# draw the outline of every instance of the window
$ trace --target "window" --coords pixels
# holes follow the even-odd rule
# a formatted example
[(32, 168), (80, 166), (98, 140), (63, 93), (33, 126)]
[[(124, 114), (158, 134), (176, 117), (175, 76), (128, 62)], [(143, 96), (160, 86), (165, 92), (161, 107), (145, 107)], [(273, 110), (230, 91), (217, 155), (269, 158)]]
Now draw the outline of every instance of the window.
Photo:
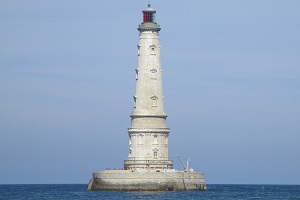
[(156, 55), (155, 48), (156, 50), (156, 45), (153, 45), (149, 46), (151, 50), (150, 55)]
[(153, 79), (157, 79), (157, 70), (154, 68), (150, 70), (151, 73), (150, 78)]
[(151, 12), (144, 12), (143, 15), (143, 22), (154, 22), (155, 20), (155, 13)]
[(157, 107), (157, 101), (158, 97), (157, 96), (153, 96), (151, 97), (152, 103), (152, 107)]
[(158, 157), (158, 151), (159, 151), (156, 147), (153, 151), (153, 155), (155, 159), (156, 158)]
[(138, 56), (140, 56), (140, 47), (142, 46), (138, 45), (137, 44), (138, 50)]
[(133, 97), (134, 101), (134, 108), (136, 108), (136, 103), (137, 97), (135, 96)]
[(131, 157), (132, 153), (132, 149), (129, 149), (129, 157)]
[(165, 136), (165, 147), (168, 147), (168, 136)]
[(158, 139), (157, 135), (154, 135), (154, 144), (157, 144), (158, 143)]
[(143, 135), (141, 134), (139, 135), (138, 136), (138, 141), (139, 145), (143, 145)]
[(136, 80), (138, 80), (138, 74), (139, 70), (137, 69), (135, 69), (136, 75)]

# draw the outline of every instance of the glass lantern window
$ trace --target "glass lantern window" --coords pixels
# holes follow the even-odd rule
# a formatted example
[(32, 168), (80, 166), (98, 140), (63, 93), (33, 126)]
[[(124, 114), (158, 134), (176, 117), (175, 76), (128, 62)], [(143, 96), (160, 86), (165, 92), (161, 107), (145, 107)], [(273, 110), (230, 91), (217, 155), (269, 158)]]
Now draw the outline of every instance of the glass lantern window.
[(155, 22), (155, 13), (152, 13), (152, 22)]
[(143, 18), (143, 22), (154, 22), (155, 20), (155, 13), (149, 12), (144, 12)]

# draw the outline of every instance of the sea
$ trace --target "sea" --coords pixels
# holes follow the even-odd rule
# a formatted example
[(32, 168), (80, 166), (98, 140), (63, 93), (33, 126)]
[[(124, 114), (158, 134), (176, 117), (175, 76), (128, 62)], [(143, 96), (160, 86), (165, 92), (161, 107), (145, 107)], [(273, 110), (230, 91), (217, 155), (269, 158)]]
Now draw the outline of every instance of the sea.
[(182, 200), (197, 200), (195, 199), (208, 200), (250, 200), (256, 199), (271, 200), (283, 199), (288, 200), (300, 200), (300, 185), (224, 185), (208, 184), (208, 191), (171, 191), (149, 192), (118, 192), (100, 191), (94, 192), (86, 191), (86, 184), (53, 184), (49, 185), (39, 184), (34, 185), (0, 185), (0, 200), (41, 200), (45, 199), (54, 200), (98, 200), (102, 199), (106, 200)]

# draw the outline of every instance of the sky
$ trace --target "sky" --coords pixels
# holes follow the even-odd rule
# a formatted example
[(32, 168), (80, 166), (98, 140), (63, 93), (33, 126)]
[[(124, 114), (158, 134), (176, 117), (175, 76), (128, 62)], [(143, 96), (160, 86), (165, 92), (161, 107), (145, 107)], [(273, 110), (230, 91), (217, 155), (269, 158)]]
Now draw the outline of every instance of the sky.
[[(216, 0), (162, 1), (152, 0), (151, 4), (157, 11), (156, 20), (161, 26), (160, 36), (165, 110), (168, 115), (167, 125), (171, 130), (169, 137), (169, 159), (174, 160), (174, 168), (183, 169), (175, 155), (180, 155), (183, 160), (191, 159), (191, 167), (204, 173), (207, 184), (300, 184), (300, 21), (300, 0), (226, 0)], [(128, 155), (128, 129), (131, 125), (129, 116), (133, 110), (133, 98), (135, 91), (135, 70), (137, 63), (138, 26), (142, 20), (142, 10), (147, 7), (148, 1), (144, 0), (135, 1), (95, 0), (84, 1), (74, 0), (0, 0), (0, 184), (88, 183), (93, 172), (121, 168)]]

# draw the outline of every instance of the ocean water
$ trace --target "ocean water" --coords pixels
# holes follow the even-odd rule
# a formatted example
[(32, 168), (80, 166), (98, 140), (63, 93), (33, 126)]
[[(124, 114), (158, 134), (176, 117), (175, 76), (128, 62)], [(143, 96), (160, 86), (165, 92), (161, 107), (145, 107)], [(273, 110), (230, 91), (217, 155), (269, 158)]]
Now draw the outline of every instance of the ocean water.
[(300, 200), (300, 185), (222, 185), (214, 185), (212, 184), (208, 185), (209, 191), (174, 191), (152, 192), (109, 192), (105, 191), (93, 192), (89, 192), (85, 190), (87, 185), (79, 184), (69, 185), (0, 185), (0, 200), (41, 200), (45, 199), (56, 200), (95, 200), (93, 199), (123, 200), (178, 200), (182, 199), (187, 200), (194, 200), (198, 199), (205, 200), (229, 200), (233, 199), (237, 200), (239, 199), (244, 200), (251, 199), (275, 200), (279, 199), (292, 200)]

